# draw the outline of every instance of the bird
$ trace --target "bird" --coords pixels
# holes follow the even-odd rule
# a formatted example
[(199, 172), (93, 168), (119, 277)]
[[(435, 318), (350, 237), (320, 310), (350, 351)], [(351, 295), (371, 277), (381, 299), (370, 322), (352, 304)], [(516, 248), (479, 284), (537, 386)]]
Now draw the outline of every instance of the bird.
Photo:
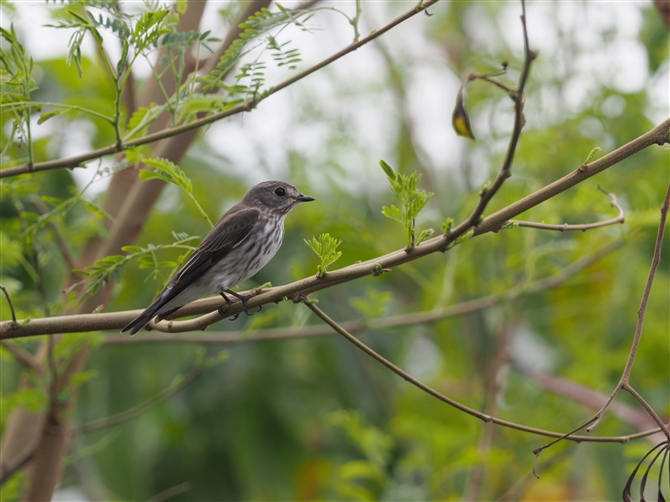
[[(235, 286), (256, 274), (274, 257), (282, 243), (284, 232), (284, 221), (289, 212), (299, 204), (316, 200), (312, 197), (304, 195), (293, 186), (281, 181), (265, 181), (252, 187), (240, 202), (229, 209), (201, 242), (183, 267), (179, 270), (153, 302), (136, 318), (123, 328), (122, 332), (130, 331), (132, 336), (153, 319), (162, 320), (186, 304), (205, 296), (220, 294), (228, 305), (233, 303), (225, 293), (241, 300), (245, 312), (250, 315), (246, 301), (254, 295), (241, 295), (230, 290)], [(223, 307), (218, 312), (224, 313)]]

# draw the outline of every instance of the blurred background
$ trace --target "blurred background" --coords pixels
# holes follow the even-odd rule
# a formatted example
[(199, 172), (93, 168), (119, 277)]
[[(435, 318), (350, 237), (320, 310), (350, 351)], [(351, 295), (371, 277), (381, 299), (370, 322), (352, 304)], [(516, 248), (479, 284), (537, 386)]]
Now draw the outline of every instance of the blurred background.
[[(165, 398), (123, 423), (74, 436), (57, 500), (616, 500), (631, 470), (652, 444), (647, 439), (611, 444), (561, 442), (542, 454), (538, 463), (539, 480), (532, 477), (533, 450), (548, 439), (483, 423), (448, 406), (403, 381), (336, 334), (300, 336), (303, 327), (320, 323), (305, 306), (282, 302), (254, 315), (212, 325), (205, 334), (222, 335), (219, 343), (151, 341), (156, 332), (140, 332), (131, 340), (115, 333), (98, 333), (76, 410), (77, 426), (130, 409), (166, 392)], [(320, 308), (337, 321), (383, 319), (356, 334), (370, 346), (423, 382), (467, 405), (513, 422), (564, 433), (590, 417), (601, 406), (594, 392), (606, 397), (618, 382), (628, 354), (658, 226), (659, 209), (670, 180), (667, 150), (653, 146), (522, 215), (520, 219), (550, 223), (591, 223), (617, 215), (597, 185), (616, 195), (626, 214), (626, 224), (578, 233), (514, 229), (475, 238), (447, 252), (403, 265), (379, 277), (369, 277), (314, 294)], [(317, 200), (289, 214), (283, 247), (270, 264), (240, 288), (283, 284), (314, 274), (318, 261), (303, 241), (324, 232), (342, 241), (336, 269), (404, 247), (403, 227), (381, 215), (381, 206), (396, 203), (378, 161), (383, 158), (401, 173), (421, 172), (421, 188), (436, 193), (417, 224), (438, 231), (447, 216), (461, 222), (477, 203), (479, 189), (499, 171), (513, 125), (512, 101), (502, 91), (481, 81), (469, 85), (466, 101), (476, 141), (456, 136), (450, 121), (458, 90), (469, 71), (491, 72), (507, 61), (509, 72), (501, 79), (515, 84), (524, 60), (519, 2), (440, 2), (375, 41), (262, 102), (256, 110), (207, 126), (180, 165), (193, 182), (193, 193), (213, 221), (240, 199), (251, 185), (267, 179), (283, 179)], [(510, 178), (488, 207), (488, 215), (576, 169), (596, 146), (606, 153), (643, 134), (669, 116), (668, 30), (652, 2), (528, 2), (527, 13), (530, 46), (539, 51), (527, 88), (526, 123)], [(48, 28), (62, 7), (35, 2), (3, 4), (2, 27), (12, 25), (36, 63), (36, 100), (65, 102), (108, 111), (113, 105), (112, 88), (90, 42), (83, 43), (85, 79), (65, 62), (70, 31)], [(652, 293), (632, 383), (656, 410), (668, 416), (670, 303), (668, 239)], [(33, 140), (38, 159), (67, 157), (115, 142), (112, 128), (84, 117), (64, 115), (34, 127)], [(553, 288), (512, 297), (496, 306), (431, 322), (383, 328), (386, 317), (433, 310), (522, 288), (540, 279), (560, 276), (567, 266), (612, 244), (617, 248)], [(277, 36), (301, 50), (298, 72), (346, 46), (355, 33), (344, 17), (325, 8), (309, 19), (309, 32), (289, 27)], [(172, 232), (204, 236), (210, 227), (189, 198), (175, 186), (166, 187), (137, 245), (172, 243)], [(2, 282), (11, 292), (20, 317), (43, 317), (35, 281), (24, 269), (9, 234), (12, 222), (3, 219)], [(67, 199), (88, 185), (83, 197), (95, 204), (103, 203), (109, 179), (92, 168), (39, 173), (40, 194)], [(123, 269), (107, 312), (146, 307), (165, 280), (131, 262)], [(593, 435), (626, 435), (655, 427), (628, 394), (616, 399), (628, 407), (612, 408)], [(75, 231), (69, 244), (75, 254), (90, 236), (104, 231), (98, 216), (80, 203), (56, 222)], [(47, 294), (56, 303), (66, 271), (50, 231), (35, 237), (44, 250)], [(414, 6), (411, 2), (363, 2), (360, 32), (364, 36)], [(200, 27), (221, 39), (239, 5), (209, 1)], [(2, 354), (3, 427), (21, 368), (5, 350)], [(199, 360), (224, 352), (226, 357), (184, 384)], [(291, 75), (292, 71), (268, 65), (266, 80), (269, 86)], [(18, 496), (21, 476), (3, 487), (5, 501)], [(324, 2), (317, 4), (355, 14), (355, 2)], [(140, 83), (151, 75), (149, 64), (139, 61), (134, 73)], [(279, 327), (292, 328), (292, 336), (273, 340), (262, 339)], [(33, 352), (39, 340), (27, 339), (20, 343)], [(166, 250), (159, 259), (174, 260), (178, 254)], [(8, 122), (3, 118), (3, 142), (8, 136)], [(11, 318), (3, 302), (2, 320)]]

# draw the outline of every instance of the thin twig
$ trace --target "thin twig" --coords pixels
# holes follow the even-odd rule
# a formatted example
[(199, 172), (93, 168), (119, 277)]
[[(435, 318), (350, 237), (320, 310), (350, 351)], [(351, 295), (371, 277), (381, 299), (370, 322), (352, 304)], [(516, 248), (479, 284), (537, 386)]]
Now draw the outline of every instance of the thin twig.
[(506, 74), (507, 70), (507, 63), (502, 63), (502, 69), (489, 73), (483, 74), (476, 72), (472, 72), (467, 76), (466, 81), (466, 85), (475, 80), (483, 80), (488, 82), (498, 87), (508, 93), (515, 93), (516, 89), (508, 84), (502, 82), (494, 77), (500, 76)]
[(622, 386), (622, 389), (628, 392), (639, 402), (661, 429), (664, 433), (669, 440), (670, 436), (668, 433), (669, 428), (667, 424), (662, 420), (658, 414), (634, 388), (628, 383), (627, 383)]
[(515, 220), (511, 220), (507, 223), (520, 227), (532, 228), (546, 230), (554, 230), (562, 232), (569, 231), (584, 231), (624, 223), (625, 218), (625, 214), (623, 209), (618, 202), (615, 194), (608, 193), (599, 186), (597, 187), (610, 198), (612, 207), (616, 208), (619, 212), (617, 217), (600, 222), (591, 223), (589, 224), (568, 224), (556, 225)]
[(7, 300), (10, 310), (12, 320), (11, 322), (15, 325), (17, 325), (17, 320), (13, 304), (10, 296), (5, 286), (1, 285), (0, 284), (0, 288), (3, 292)]
[(511, 177), (511, 169), (522, 130), (525, 124), (525, 120), (523, 112), (525, 101), (525, 88), (533, 61), (537, 58), (537, 52), (530, 49), (529, 45), (526, 18), (525, 0), (521, 0), (522, 12), (521, 19), (524, 42), (524, 62), (517, 86), (514, 90), (508, 92), (510, 97), (513, 101), (515, 114), (512, 134), (510, 138), (506, 155), (501, 168), (493, 183), (483, 188), (480, 192), (480, 198), (475, 208), (467, 219), (452, 229), (449, 238), (445, 239), (444, 247), (445, 251), (451, 242), (466, 233), (473, 227), (477, 227), (488, 204), (501, 187), (507, 178)]
[[(608, 396), (590, 387), (556, 375), (533, 370), (521, 364), (516, 363), (513, 368), (544, 389), (567, 398), (573, 402), (591, 409), (599, 409), (606, 400)], [(642, 410), (626, 403), (613, 402), (610, 409), (621, 421), (628, 424), (635, 429), (639, 431), (645, 430), (654, 424), (654, 420)], [(661, 441), (660, 437), (652, 436), (648, 440), (654, 445)]]
[(660, 263), (663, 240), (668, 211), (670, 207), (670, 185), (661, 208), (661, 216), (652, 260), (648, 277), (638, 312), (638, 317), (632, 345), (620, 380), (602, 407), (591, 419), (560, 438), (535, 449), (536, 461), (540, 453), (562, 439), (567, 439), (574, 433), (584, 429), (588, 432), (592, 431), (598, 424), (607, 409), (620, 390), (624, 388), (640, 402), (659, 425), (659, 429), (670, 440), (670, 430), (667, 425), (662, 422), (658, 415), (646, 402), (629, 384), (630, 376), (641, 338), (646, 310), (655, 274)]
[[(114, 144), (76, 156), (44, 162), (23, 165), (8, 169), (0, 170), (0, 178), (12, 176), (29, 172), (63, 168), (73, 168), (82, 167), (83, 163), (136, 146), (150, 143), (195, 129), (233, 115), (245, 112), (251, 112), (258, 103), (253, 98), (245, 101), (227, 110), (213, 114), (180, 126), (167, 128), (157, 132), (132, 140)], [(403, 22), (428, 8), (440, 0), (427, 0), (422, 4), (416, 6), (381, 28), (377, 29), (367, 36), (349, 45), (340, 51), (292, 77), (285, 80), (274, 86), (263, 95), (267, 97), (278, 92), (370, 42)]]
[[(327, 324), (353, 344), (408, 382), (441, 401), (474, 417), (478, 418), (486, 423), (493, 423), (505, 427), (525, 432), (552, 437), (564, 438), (564, 434), (526, 426), (494, 417), (478, 411), (448, 397), (419, 381), (383, 357), (351, 334), (328, 316), (312, 302), (303, 297), (302, 302)], [(657, 432), (658, 428), (629, 436), (607, 437), (579, 436), (571, 436), (567, 439), (577, 442), (616, 442), (625, 443), (635, 438), (644, 437)]]

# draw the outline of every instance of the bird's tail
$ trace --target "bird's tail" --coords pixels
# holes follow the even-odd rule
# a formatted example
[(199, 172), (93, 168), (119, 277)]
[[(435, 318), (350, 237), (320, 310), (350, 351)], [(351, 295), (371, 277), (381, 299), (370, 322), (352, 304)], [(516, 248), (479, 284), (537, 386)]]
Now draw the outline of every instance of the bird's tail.
[(160, 309), (165, 306), (165, 303), (160, 296), (136, 318), (124, 327), (121, 331), (122, 332), (130, 331), (131, 336), (141, 329), (155, 317), (157, 317), (157, 321), (163, 320), (166, 317), (181, 307), (179, 307), (159, 313)]

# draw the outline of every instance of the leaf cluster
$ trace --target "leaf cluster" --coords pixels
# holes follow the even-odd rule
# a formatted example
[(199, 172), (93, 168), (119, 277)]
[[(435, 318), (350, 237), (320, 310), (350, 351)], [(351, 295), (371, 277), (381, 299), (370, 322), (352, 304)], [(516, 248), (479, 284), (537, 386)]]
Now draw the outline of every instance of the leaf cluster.
[(327, 267), (331, 265), (341, 257), (342, 253), (341, 251), (337, 251), (337, 248), (343, 241), (333, 238), (327, 233), (322, 233), (318, 238), (314, 237), (309, 241), (305, 239), (304, 241), (316, 255), (320, 258), (321, 262), (317, 267), (317, 277), (322, 278), (324, 277), (327, 271)]
[(328, 422), (331, 427), (337, 427), (342, 429), (346, 435), (348, 441), (356, 447), (363, 455), (363, 459), (350, 460), (339, 466), (333, 480), (334, 488), (338, 496), (346, 500), (376, 500), (372, 487), (381, 488), (386, 480), (386, 472), (391, 452), (395, 444), (394, 438), (383, 431), (371, 425), (366, 424), (361, 418), (358, 412), (347, 410), (339, 410), (328, 415)]
[(290, 40), (281, 44), (272, 36), (268, 36), (267, 41), (268, 39), (267, 48), (271, 51), (271, 55), (278, 67), (287, 66), (291, 70), (296, 69), (296, 64), (301, 62), (300, 53), (299, 49), (295, 48), (286, 50), (285, 47), (290, 44)]
[(3, 116), (6, 112), (13, 118), (13, 124), (9, 139), (3, 147), (0, 155), (4, 156), (11, 145), (17, 132), (21, 132), (24, 137), (30, 138), (30, 117), (32, 106), (13, 106), (7, 107), (3, 105), (19, 103), (30, 102), (31, 92), (38, 88), (33, 77), (33, 58), (28, 56), (24, 47), (18, 39), (12, 24), (9, 30), (0, 27), (0, 38), (2, 45), (0, 52), (0, 102), (3, 106)]
[(385, 216), (402, 224), (406, 230), (406, 250), (410, 250), (414, 247), (433, 234), (433, 230), (429, 229), (423, 230), (418, 237), (415, 234), (415, 219), (426, 206), (434, 194), (423, 190), (419, 190), (418, 186), (421, 179), (421, 175), (415, 172), (408, 176), (395, 172), (393, 168), (382, 159), (379, 164), (387, 176), (393, 193), (400, 201), (402, 206), (400, 209), (394, 205), (382, 207), (382, 212)]
[(202, 216), (203, 216), (212, 228), (213, 224), (210, 219), (193, 194), (193, 186), (191, 181), (180, 167), (169, 160), (161, 158), (150, 159), (146, 158), (142, 162), (150, 167), (154, 167), (154, 170), (142, 170), (139, 175), (141, 179), (145, 181), (153, 179), (160, 179), (164, 181), (175, 185), (182, 189), (193, 202)]
[[(175, 242), (168, 244), (155, 245), (149, 243), (147, 247), (135, 246), (125, 246), (121, 249), (127, 255), (111, 255), (96, 261), (91, 265), (82, 269), (72, 271), (85, 276), (83, 280), (74, 284), (66, 290), (66, 294), (82, 286), (87, 285), (79, 301), (90, 295), (94, 295), (102, 285), (106, 283), (112, 278), (119, 280), (121, 268), (129, 262), (136, 259), (139, 263), (139, 268), (144, 270), (151, 269), (150, 277), (162, 276), (161, 269), (169, 269), (165, 283), (172, 276), (196, 248), (188, 243), (199, 237), (180, 234), (173, 234)], [(186, 250), (186, 254), (180, 256), (177, 261), (159, 259), (157, 252), (166, 249), (181, 249)]]
[[(279, 10), (274, 12), (264, 7), (238, 26), (243, 30), (238, 37), (223, 55), (215, 68), (207, 75), (198, 80), (203, 83), (204, 90), (211, 90), (217, 88), (224, 89), (229, 92), (234, 91), (238, 94), (242, 93), (240, 87), (231, 87), (224, 82), (225, 76), (237, 65), (241, 58), (256, 47), (248, 48), (250, 43), (274, 29), (281, 29), (292, 24), (305, 32), (309, 29), (304, 24), (313, 14), (307, 11), (294, 12), (276, 3)], [(299, 49), (286, 50), (285, 46), (291, 42), (279, 44), (275, 36), (269, 35), (265, 41), (265, 49), (270, 51), (272, 58), (276, 61), (278, 66), (287, 66), (292, 70), (300, 60)], [(247, 89), (252, 88), (252, 95), (256, 95), (262, 81), (252, 80)], [(252, 75), (250, 68), (245, 72), (240, 72), (237, 76), (238, 86), (240, 78)], [(249, 94), (248, 90), (244, 90), (244, 94)], [(261, 70), (258, 66), (255, 70)]]

